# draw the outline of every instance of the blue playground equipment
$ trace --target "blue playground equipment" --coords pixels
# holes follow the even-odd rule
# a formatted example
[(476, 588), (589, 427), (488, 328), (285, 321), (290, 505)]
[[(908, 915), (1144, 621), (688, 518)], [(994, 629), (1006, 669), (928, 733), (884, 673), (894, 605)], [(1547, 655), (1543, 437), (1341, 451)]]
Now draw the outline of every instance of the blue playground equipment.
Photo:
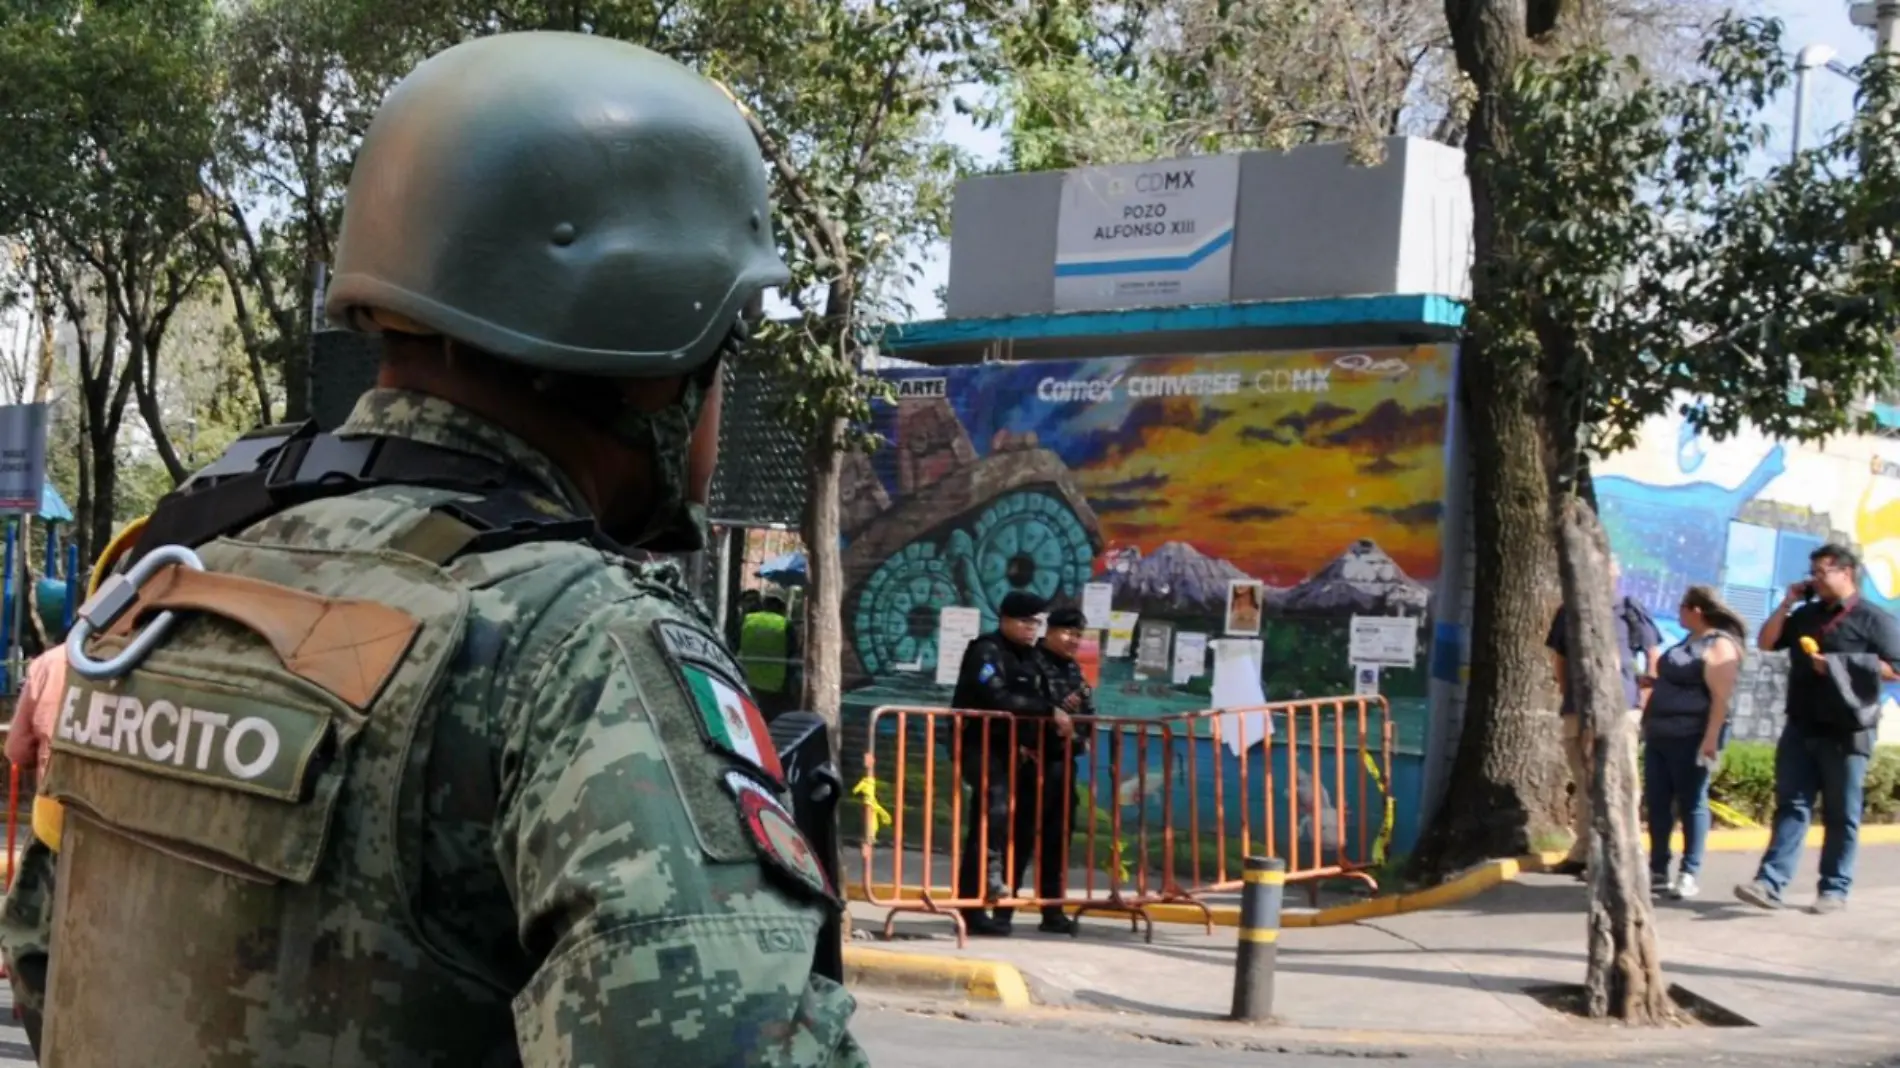
[[(0, 584), (0, 654), (9, 654), (17, 642), (16, 625), (25, 627), (25, 619), (15, 601), (23, 587), (22, 554), (30, 549), (29, 525), (36, 518), (43, 524), (44, 563), (35, 590), (40, 621), (50, 637), (62, 637), (71, 625), (78, 601), (83, 598), (77, 545), (66, 535), (74, 515), (57, 490), (47, 482), (39, 511), (31, 516), (17, 514), (4, 517), (4, 547), (0, 561), (4, 569)], [(0, 693), (11, 696), (19, 686), (6, 655), (0, 655)]]

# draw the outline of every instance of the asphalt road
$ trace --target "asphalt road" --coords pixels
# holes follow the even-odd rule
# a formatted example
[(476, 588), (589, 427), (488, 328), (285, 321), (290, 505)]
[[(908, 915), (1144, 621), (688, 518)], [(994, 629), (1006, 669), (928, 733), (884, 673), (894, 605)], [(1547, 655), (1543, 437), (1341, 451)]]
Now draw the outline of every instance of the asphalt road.
[(1126, 1065), (1130, 1068), (1208, 1068), (1258, 1065), (1276, 1068), (1347, 1068), (1352, 1065), (1390, 1064), (1398, 1068), (1475, 1068), (1570, 1068), (1730, 1066), (1734, 1068), (1848, 1068), (1852, 1065), (1900, 1068), (1900, 1041), (1896, 1042), (1896, 1057), (1879, 1061), (1812, 1060), (1747, 1048), (1709, 1049), (1661, 1055), (1636, 1051), (1580, 1050), (1573, 1054), (1554, 1051), (1546, 1044), (1534, 1049), (1496, 1048), (1466, 1052), (1425, 1049), (1329, 1048), (1310, 1042), (1280, 1044), (1268, 1030), (1244, 1044), (1177, 1044), (1181, 1039), (1158, 1040), (1112, 1031), (1105, 1016), (1103, 1027), (1013, 1025), (926, 1015), (865, 1005), (854, 1018), (853, 1029), (878, 1068), (1095, 1068), (1105, 1065)]

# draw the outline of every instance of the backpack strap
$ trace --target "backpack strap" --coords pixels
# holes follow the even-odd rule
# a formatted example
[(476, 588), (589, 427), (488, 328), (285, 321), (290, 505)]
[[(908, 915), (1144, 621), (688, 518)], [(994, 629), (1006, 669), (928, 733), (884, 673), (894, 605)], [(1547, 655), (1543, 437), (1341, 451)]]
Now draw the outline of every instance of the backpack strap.
[(532, 541), (578, 541), (624, 557), (627, 549), (604, 534), (592, 518), (553, 511), (516, 467), (469, 453), (399, 437), (333, 435), (308, 422), (256, 429), (235, 442), (221, 457), (160, 500), (134, 547), (121, 557), (120, 566), (129, 569), (146, 553), (165, 544), (197, 547), (248, 528), (288, 508), (388, 484), (440, 489), (475, 498), (441, 505), (415, 528), (399, 537), (399, 549), (440, 565), (468, 552), (488, 552)]

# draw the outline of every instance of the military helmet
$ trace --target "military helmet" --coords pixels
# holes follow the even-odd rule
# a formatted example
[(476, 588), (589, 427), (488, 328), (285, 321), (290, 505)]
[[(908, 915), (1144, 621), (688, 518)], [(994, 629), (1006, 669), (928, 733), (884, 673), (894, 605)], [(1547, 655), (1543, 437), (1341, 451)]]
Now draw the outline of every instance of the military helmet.
[(535, 32), (488, 36), (457, 45), (426, 60), (394, 89), (377, 112), (354, 163), (326, 311), (337, 325), (367, 330), (393, 323), (449, 337), (501, 358), (551, 371), (620, 377), (668, 375), (696, 370), (713, 358), (762, 289), (788, 280), (771, 229), (765, 163), (746, 120), (723, 88), (667, 57), (630, 43), (582, 34)]

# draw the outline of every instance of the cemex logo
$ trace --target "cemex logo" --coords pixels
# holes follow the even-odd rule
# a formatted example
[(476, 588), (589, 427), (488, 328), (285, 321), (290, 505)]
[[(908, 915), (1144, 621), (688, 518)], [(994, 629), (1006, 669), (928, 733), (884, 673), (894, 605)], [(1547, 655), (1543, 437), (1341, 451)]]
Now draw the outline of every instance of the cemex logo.
[(948, 398), (947, 378), (943, 377), (929, 378), (899, 379), (895, 383), (896, 395), (899, 400), (926, 398)]
[(1131, 179), (1115, 178), (1110, 180), (1107, 187), (1108, 196), (1115, 197), (1127, 195), (1131, 188), (1136, 194), (1149, 195), (1180, 192), (1194, 190), (1196, 173), (1193, 168), (1176, 171), (1142, 173)]
[(1122, 381), (1123, 376), (1118, 374), (1104, 379), (1065, 380), (1051, 377), (1039, 380), (1035, 394), (1039, 400), (1056, 403), (1087, 402), (1101, 402), (1113, 399), (1117, 385)]

